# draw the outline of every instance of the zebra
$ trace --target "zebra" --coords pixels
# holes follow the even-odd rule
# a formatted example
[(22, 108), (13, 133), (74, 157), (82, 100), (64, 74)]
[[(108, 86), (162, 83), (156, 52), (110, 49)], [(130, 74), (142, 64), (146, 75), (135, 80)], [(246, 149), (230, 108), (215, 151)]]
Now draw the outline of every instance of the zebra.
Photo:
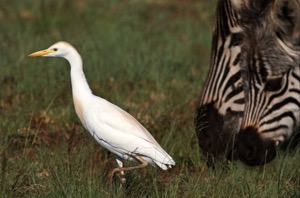
[(269, 162), (276, 157), (276, 148), (292, 136), (299, 131), (300, 121), (300, 33), (299, 27), (300, 21), (300, 6), (299, 0), (254, 0), (247, 3), (243, 2), (241, 9), (241, 16), (243, 27), (243, 39), (241, 54), (240, 65), (245, 97), (245, 102), (243, 118), (238, 134), (235, 148), (239, 159), (244, 163), (251, 166), (264, 164)]
[(208, 165), (214, 165), (215, 159), (224, 156), (230, 158), (231, 152), (231, 143), (234, 136), (238, 131), (244, 108), (244, 94), (240, 69), (240, 61), (241, 45), (243, 41), (242, 30), (239, 23), (240, 18), (235, 9), (240, 7), (238, 1), (230, 0), (220, 0), (217, 5), (215, 26), (212, 43), (211, 53), (210, 68), (202, 90), (198, 99), (195, 116), (195, 129), (198, 139), (198, 143), (206, 158)]

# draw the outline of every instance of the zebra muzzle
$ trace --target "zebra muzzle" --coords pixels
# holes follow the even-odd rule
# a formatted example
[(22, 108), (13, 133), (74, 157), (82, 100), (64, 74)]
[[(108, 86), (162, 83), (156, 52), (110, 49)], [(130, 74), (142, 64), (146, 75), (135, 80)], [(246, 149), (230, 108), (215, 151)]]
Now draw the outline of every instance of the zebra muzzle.
[(248, 127), (245, 129), (243, 129), (239, 132), (236, 144), (236, 150), (238, 157), (241, 161), (247, 165), (251, 166), (262, 165), (267, 163), (274, 159), (276, 155), (276, 149), (275, 142), (273, 141), (262, 139), (259, 134), (256, 128), (252, 127)]

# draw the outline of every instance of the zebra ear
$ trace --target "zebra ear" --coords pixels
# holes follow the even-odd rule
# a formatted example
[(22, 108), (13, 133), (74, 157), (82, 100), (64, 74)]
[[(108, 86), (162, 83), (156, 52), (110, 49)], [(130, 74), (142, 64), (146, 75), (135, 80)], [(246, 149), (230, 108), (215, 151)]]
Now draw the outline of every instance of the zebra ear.
[(276, 32), (284, 39), (293, 39), (288, 41), (292, 42), (292, 44), (300, 46), (300, 1), (298, 0), (283, 0), (279, 1), (276, 1), (275, 5), (273, 7), (272, 17), (273, 21), (275, 21), (276, 28)]
[(250, 1), (250, 3), (251, 9), (255, 10), (257, 13), (257, 14), (265, 10), (270, 4), (274, 3), (274, 0), (252, 0), (254, 1)]
[[(250, 24), (254, 22), (258, 17), (259, 16), (265, 13), (267, 13), (274, 4), (276, 0), (239, 0), (241, 1), (235, 0), (231, 0), (232, 2), (235, 6), (238, 10), (240, 14), (242, 23), (245, 24)], [(233, 2), (237, 2), (235, 3), (233, 3)]]
[(232, 5), (233, 5), (235, 9), (240, 11), (245, 12), (246, 10), (247, 14), (249, 12), (258, 14), (259, 13), (266, 9), (272, 2), (273, 4), (275, 0), (230, 0)]

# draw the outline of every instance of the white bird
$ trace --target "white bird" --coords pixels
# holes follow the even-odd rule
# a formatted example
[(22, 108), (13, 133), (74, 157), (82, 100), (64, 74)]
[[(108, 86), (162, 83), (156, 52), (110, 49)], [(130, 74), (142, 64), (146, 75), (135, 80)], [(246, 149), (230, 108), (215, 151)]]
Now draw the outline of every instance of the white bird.
[[(52, 45), (47, 49), (30, 54), (28, 57), (36, 57), (40, 56), (47, 57), (61, 57), (66, 59), (69, 63), (71, 67), (71, 80), (73, 99), (76, 113), (83, 125), (100, 145), (114, 154), (119, 167), (114, 169), (113, 170), (110, 175), (110, 182), (112, 183), (113, 176), (117, 172), (121, 172), (121, 175), (124, 175), (124, 171), (142, 168), (146, 167), (149, 163), (154, 166), (157, 166), (164, 170), (170, 168), (175, 165), (175, 162), (169, 154), (162, 148), (148, 131), (131, 115), (122, 109), (106, 100), (93, 94), (88, 84), (83, 71), (82, 58), (75, 48), (69, 43), (61, 41)], [(141, 163), (137, 166), (123, 167), (123, 159), (139, 162)], [(125, 178), (122, 178), (122, 182), (125, 182)]]

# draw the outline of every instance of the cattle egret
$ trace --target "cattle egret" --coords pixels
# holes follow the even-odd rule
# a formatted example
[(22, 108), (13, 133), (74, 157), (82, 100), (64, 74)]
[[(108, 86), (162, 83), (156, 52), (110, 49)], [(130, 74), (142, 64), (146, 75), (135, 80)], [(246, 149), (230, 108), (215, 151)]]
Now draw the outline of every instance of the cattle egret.
[[(124, 171), (138, 169), (146, 167), (149, 163), (154, 166), (157, 166), (164, 170), (170, 168), (175, 165), (175, 162), (169, 154), (162, 148), (148, 131), (133, 117), (128, 113), (117, 106), (100, 97), (93, 95), (91, 90), (84, 75), (81, 56), (71, 44), (62, 41), (52, 45), (47, 49), (30, 54), (28, 57), (37, 57), (41, 56), (46, 57), (61, 57), (67, 60), (71, 67), (71, 80), (73, 99), (76, 113), (83, 125), (100, 145), (115, 154), (116, 160), (119, 167), (114, 169), (113, 170), (110, 175), (110, 181), (112, 184), (112, 180), (115, 173), (120, 173), (124, 176)], [(138, 165), (124, 168), (122, 159), (138, 162), (141, 163)], [(121, 182), (125, 183), (125, 178), (122, 178)]]

